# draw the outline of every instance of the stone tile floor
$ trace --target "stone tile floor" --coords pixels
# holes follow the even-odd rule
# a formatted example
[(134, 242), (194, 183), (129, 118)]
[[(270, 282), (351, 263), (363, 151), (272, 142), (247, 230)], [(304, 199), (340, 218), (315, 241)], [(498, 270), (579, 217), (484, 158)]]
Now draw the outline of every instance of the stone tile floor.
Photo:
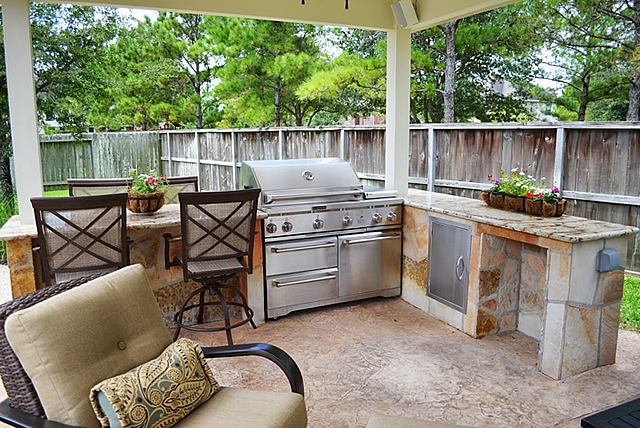
[[(386, 299), (382, 298), (294, 313), (252, 329), (247, 325), (234, 329), (233, 334), (235, 343), (269, 342), (282, 348), (293, 356), (303, 373), (310, 428), (364, 427), (371, 413), (392, 414), (479, 427), (578, 427), (582, 416), (640, 396), (640, 334), (620, 330), (616, 364), (596, 369), (562, 381), (555, 381), (536, 371), (538, 342), (520, 333), (512, 333), (476, 340), (418, 310), (399, 298)], [(278, 368), (256, 356), (211, 361), (214, 374), (222, 385), (271, 390), (288, 390), (288, 384)], [(204, 345), (226, 345), (225, 333), (205, 333), (183, 332), (183, 336), (191, 337)]]
[[(233, 334), (235, 343), (267, 342), (277, 345), (292, 355), (303, 373), (310, 427), (364, 427), (372, 413), (391, 414), (480, 427), (579, 427), (582, 416), (640, 396), (640, 333), (620, 330), (616, 364), (600, 368), (560, 381), (555, 381), (537, 371), (538, 342), (518, 332), (476, 340), (422, 312), (399, 298), (387, 299), (381, 298), (290, 314), (252, 329), (247, 325), (234, 329)], [(277, 369), (255, 357), (219, 360), (211, 363), (215, 375), (222, 385), (286, 390), (288, 385)], [(204, 345), (227, 344), (223, 333), (202, 333), (184, 332), (183, 336), (191, 337)]]

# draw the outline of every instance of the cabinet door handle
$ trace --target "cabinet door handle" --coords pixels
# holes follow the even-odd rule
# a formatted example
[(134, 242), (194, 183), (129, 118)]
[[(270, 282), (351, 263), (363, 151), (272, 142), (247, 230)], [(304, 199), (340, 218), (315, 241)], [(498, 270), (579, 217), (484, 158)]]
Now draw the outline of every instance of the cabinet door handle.
[(285, 248), (275, 247), (271, 247), (271, 252), (278, 253), (282, 253), (300, 251), (316, 249), (327, 248), (331, 248), (337, 245), (334, 242), (328, 243), (298, 247)]
[(465, 264), (464, 260), (462, 256), (459, 256), (459, 257), (456, 264), (456, 275), (458, 279), (458, 280), (462, 280), (464, 273), (465, 268)]
[(400, 239), (400, 235), (390, 235), (386, 236), (383, 236), (371, 238), (355, 239), (346, 239), (344, 242), (345, 245), (350, 245), (364, 243), (379, 241)]

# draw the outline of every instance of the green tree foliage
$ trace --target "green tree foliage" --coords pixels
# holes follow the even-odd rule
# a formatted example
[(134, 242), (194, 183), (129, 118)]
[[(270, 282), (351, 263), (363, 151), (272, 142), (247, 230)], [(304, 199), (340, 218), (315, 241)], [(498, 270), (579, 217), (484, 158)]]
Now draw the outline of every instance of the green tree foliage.
[(35, 87), (38, 103), (38, 112), (42, 119), (55, 119), (62, 125), (73, 132), (83, 132), (86, 128), (86, 109), (102, 99), (108, 86), (104, 78), (104, 74), (96, 71), (101, 69), (101, 64), (109, 45), (114, 39), (121, 24), (119, 16), (115, 10), (110, 8), (77, 6), (43, 3), (31, 3), (30, 11), (35, 77)]
[(328, 55), (321, 51), (318, 41), (325, 30), (321, 27), (290, 23), (236, 19), (229, 19), (227, 23), (227, 48), (224, 55), (225, 63), (219, 74), (220, 82), (214, 89), (214, 93), (221, 101), (224, 107), (223, 113), (224, 117), (219, 125), (232, 127), (255, 126), (308, 125), (319, 112), (327, 110), (319, 99), (302, 99), (295, 94), (298, 88), (314, 71), (325, 68), (329, 60)]
[[(453, 66), (455, 74), (453, 111), (453, 120), (459, 122), (475, 119), (483, 121), (506, 121), (523, 120), (529, 116), (524, 101), (527, 97), (536, 59), (535, 55), (538, 42), (526, 20), (521, 20), (520, 5), (514, 5), (459, 20), (455, 28), (455, 56), (448, 63)], [(412, 35), (412, 83), (411, 122), (441, 122), (445, 120), (445, 110), (444, 99), (446, 82), (445, 73), (447, 65), (446, 28), (442, 26), (421, 31)], [(513, 93), (501, 94), (494, 91), (494, 85), (509, 82), (515, 88)]]
[(559, 97), (555, 99), (555, 104), (566, 111), (575, 113), (574, 120), (583, 121), (587, 118), (587, 110), (590, 103), (609, 98), (623, 82), (620, 75), (616, 70), (615, 39), (622, 29), (618, 22), (599, 12), (595, 7), (598, 2), (594, 0), (576, 0), (569, 2), (562, 0), (554, 0), (534, 3), (534, 9), (537, 23), (542, 23), (556, 30), (545, 32), (545, 46), (552, 54), (552, 60), (546, 63), (550, 67), (547, 78), (563, 85), (564, 89)]
[[(69, 129), (79, 132), (90, 126), (100, 129), (151, 129), (158, 126), (177, 127), (226, 127), (335, 124), (349, 117), (361, 118), (375, 112), (384, 113), (386, 98), (386, 38), (383, 32), (173, 13), (160, 13), (157, 20), (125, 23), (113, 9), (34, 3), (31, 7), (39, 116), (43, 119), (55, 119)], [(519, 121), (531, 119), (524, 101), (533, 96), (556, 104), (557, 117), (575, 120), (621, 120), (625, 104), (627, 120), (637, 117), (636, 98), (640, 104), (640, 72), (638, 68), (638, 7), (634, 1), (620, 2), (612, 0), (529, 0), (466, 18), (456, 22), (412, 34), (411, 122)], [(5, 135), (4, 152), (10, 154), (6, 99), (6, 79), (0, 74), (0, 134)], [(559, 96), (537, 88), (530, 83), (535, 74), (561, 83)], [(536, 67), (543, 44), (550, 53), (550, 71), (543, 76)], [(498, 94), (494, 87), (508, 81), (515, 90)]]
[(326, 111), (343, 118), (352, 117), (358, 119), (376, 112), (384, 112), (386, 100), (386, 40), (383, 33), (358, 29), (336, 28), (330, 30), (336, 47), (342, 53), (331, 61), (325, 69), (318, 70), (298, 87), (297, 95), (303, 99), (315, 100), (325, 107)]
[(101, 70), (109, 81), (108, 96), (91, 110), (90, 121), (97, 129), (108, 130), (117, 130), (133, 128), (145, 130), (154, 128), (159, 122), (178, 123), (189, 118), (184, 112), (183, 93), (187, 91), (187, 83), (175, 64), (176, 60), (163, 54), (161, 49), (163, 45), (162, 40), (157, 37), (156, 24), (148, 19), (131, 27), (122, 28), (116, 44), (111, 45)]

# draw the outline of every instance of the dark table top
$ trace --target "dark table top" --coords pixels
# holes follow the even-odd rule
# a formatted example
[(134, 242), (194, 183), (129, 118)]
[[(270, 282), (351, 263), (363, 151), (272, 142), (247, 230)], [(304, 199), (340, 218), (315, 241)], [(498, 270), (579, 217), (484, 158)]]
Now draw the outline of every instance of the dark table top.
[(640, 427), (640, 398), (636, 399), (583, 418), (581, 422), (581, 427), (586, 428), (601, 428)]

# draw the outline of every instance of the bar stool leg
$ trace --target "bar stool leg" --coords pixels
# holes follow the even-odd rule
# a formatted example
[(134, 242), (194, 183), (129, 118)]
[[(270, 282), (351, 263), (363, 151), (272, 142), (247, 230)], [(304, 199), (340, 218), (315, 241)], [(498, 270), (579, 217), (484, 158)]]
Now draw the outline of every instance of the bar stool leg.
[(221, 309), (224, 319), (225, 326), (224, 329), (227, 337), (228, 345), (233, 345), (233, 342), (231, 330), (231, 322), (229, 310), (229, 307), (226, 300), (219, 287), (220, 284), (216, 283), (210, 285), (211, 289), (216, 293)]

